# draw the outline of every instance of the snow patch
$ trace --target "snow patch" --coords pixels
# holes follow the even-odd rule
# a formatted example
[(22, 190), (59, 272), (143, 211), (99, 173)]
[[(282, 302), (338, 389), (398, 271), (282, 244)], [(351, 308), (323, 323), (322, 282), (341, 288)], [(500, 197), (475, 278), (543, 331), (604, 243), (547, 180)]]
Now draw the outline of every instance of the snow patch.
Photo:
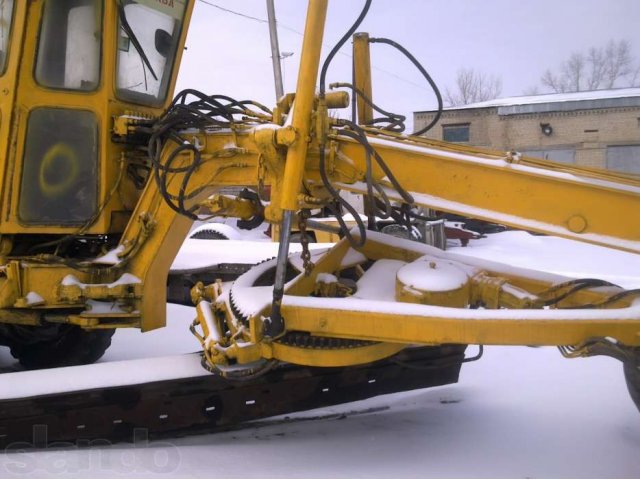
[(93, 263), (109, 265), (117, 265), (121, 260), (118, 255), (125, 251), (124, 245), (120, 245), (112, 250), (108, 252), (104, 255), (93, 260), (92, 264)]
[(32, 291), (27, 294), (25, 298), (27, 307), (28, 306), (34, 306), (44, 304), (45, 302), (44, 298), (37, 293)]
[(424, 292), (441, 292), (455, 290), (464, 286), (469, 280), (468, 275), (461, 269), (449, 262), (439, 261), (427, 256), (401, 267), (397, 273), (397, 279), (403, 284), (409, 287)]
[(130, 312), (124, 310), (119, 306), (117, 302), (107, 302), (92, 300), (91, 299), (86, 301), (86, 311), (92, 314), (126, 314)]
[(336, 283), (338, 280), (336, 276), (332, 274), (328, 273), (319, 273), (316, 277), (316, 282), (318, 283), (322, 283), (327, 284)]
[(406, 262), (388, 259), (383, 259), (375, 262), (357, 282), (357, 291), (352, 298), (367, 300), (376, 300), (386, 302), (395, 302), (396, 276), (399, 269), (406, 265)]

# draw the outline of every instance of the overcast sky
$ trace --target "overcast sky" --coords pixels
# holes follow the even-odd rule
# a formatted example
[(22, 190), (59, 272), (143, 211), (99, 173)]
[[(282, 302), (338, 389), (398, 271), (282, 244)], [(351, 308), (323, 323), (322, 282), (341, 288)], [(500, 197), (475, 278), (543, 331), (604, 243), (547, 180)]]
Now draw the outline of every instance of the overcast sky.
[[(472, 68), (503, 79), (502, 97), (520, 95), (529, 88), (538, 84), (544, 69), (558, 67), (571, 53), (603, 45), (610, 39), (630, 41), (636, 61), (640, 61), (640, 0), (374, 0), (368, 16), (359, 30), (370, 32), (372, 36), (391, 38), (409, 49), (430, 73), (442, 91), (454, 84), (456, 73), (461, 67)], [(208, 93), (226, 94), (239, 99), (254, 99), (271, 106), (275, 101), (268, 27), (266, 23), (220, 10), (215, 5), (263, 20), (267, 19), (266, 0), (205, 0), (197, 0), (177, 88), (196, 88)], [(432, 109), (436, 100), (414, 67), (387, 45), (372, 45), (374, 97), (384, 108), (410, 116), (412, 111)], [(275, 0), (281, 51), (295, 54), (284, 61), (286, 91), (294, 91), (301, 46), (307, 1), (303, 0)], [(364, 4), (364, 0), (330, 0), (323, 57), (354, 21)], [(350, 81), (350, 43), (336, 58), (329, 73), (329, 81)]]

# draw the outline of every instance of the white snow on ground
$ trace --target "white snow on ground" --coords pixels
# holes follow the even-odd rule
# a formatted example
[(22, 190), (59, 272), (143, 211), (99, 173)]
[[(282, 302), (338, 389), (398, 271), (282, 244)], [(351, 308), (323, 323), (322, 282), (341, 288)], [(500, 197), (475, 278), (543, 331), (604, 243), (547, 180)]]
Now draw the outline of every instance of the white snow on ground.
[[(619, 362), (608, 358), (565, 360), (554, 348), (487, 347), (483, 359), (463, 366), (459, 384), (379, 397), (360, 402), (291, 415), (289, 424), (260, 424), (232, 432), (80, 450), (72, 448), (0, 455), (0, 477), (278, 477), (552, 477), (623, 478), (640, 477), (640, 417), (628, 395)], [(535, 237), (522, 232), (503, 232), (452, 250), (459, 253), (572, 276), (601, 277), (629, 288), (640, 287), (639, 257), (550, 237)], [(199, 347), (186, 328), (195, 315), (193, 308), (168, 306), (168, 328), (144, 334), (131, 330), (119, 330), (103, 361), (171, 355), (195, 351)], [(6, 349), (0, 351), (0, 367), (11, 365)], [(327, 416), (323, 419), (303, 421), (312, 416)]]

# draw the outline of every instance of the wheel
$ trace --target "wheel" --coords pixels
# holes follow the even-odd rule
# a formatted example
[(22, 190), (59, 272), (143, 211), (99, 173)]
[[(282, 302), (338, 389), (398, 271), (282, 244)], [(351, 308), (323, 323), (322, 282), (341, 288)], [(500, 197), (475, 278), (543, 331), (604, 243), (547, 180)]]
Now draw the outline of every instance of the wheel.
[(111, 339), (115, 331), (114, 329), (84, 330), (77, 326), (71, 325), (59, 325), (51, 324), (43, 327), (15, 327), (11, 333), (10, 351), (13, 357), (17, 359), (21, 365), (28, 369), (39, 369), (88, 364), (93, 363), (103, 356), (105, 352), (111, 344)]
[(627, 385), (630, 395), (632, 399), (639, 411), (640, 411), (640, 361), (634, 362), (624, 362), (624, 372)]

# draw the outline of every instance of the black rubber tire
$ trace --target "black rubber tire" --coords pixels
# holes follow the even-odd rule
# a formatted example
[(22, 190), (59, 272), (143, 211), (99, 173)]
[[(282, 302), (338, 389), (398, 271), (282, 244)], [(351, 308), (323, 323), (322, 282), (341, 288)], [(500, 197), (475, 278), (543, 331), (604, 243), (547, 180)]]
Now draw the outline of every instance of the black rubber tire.
[(192, 235), (190, 238), (193, 239), (219, 240), (228, 240), (229, 238), (225, 235), (217, 231), (213, 230), (200, 230)]
[(89, 364), (93, 363), (102, 357), (111, 344), (112, 337), (115, 333), (115, 329), (84, 330), (77, 326), (69, 325), (61, 325), (56, 336), (49, 339), (25, 343), (13, 341), (10, 350), (13, 357), (17, 359), (22, 366), (28, 369), (40, 369)]
[(630, 395), (640, 413), (640, 363), (636, 364), (632, 362), (624, 362), (624, 372), (627, 385)]

